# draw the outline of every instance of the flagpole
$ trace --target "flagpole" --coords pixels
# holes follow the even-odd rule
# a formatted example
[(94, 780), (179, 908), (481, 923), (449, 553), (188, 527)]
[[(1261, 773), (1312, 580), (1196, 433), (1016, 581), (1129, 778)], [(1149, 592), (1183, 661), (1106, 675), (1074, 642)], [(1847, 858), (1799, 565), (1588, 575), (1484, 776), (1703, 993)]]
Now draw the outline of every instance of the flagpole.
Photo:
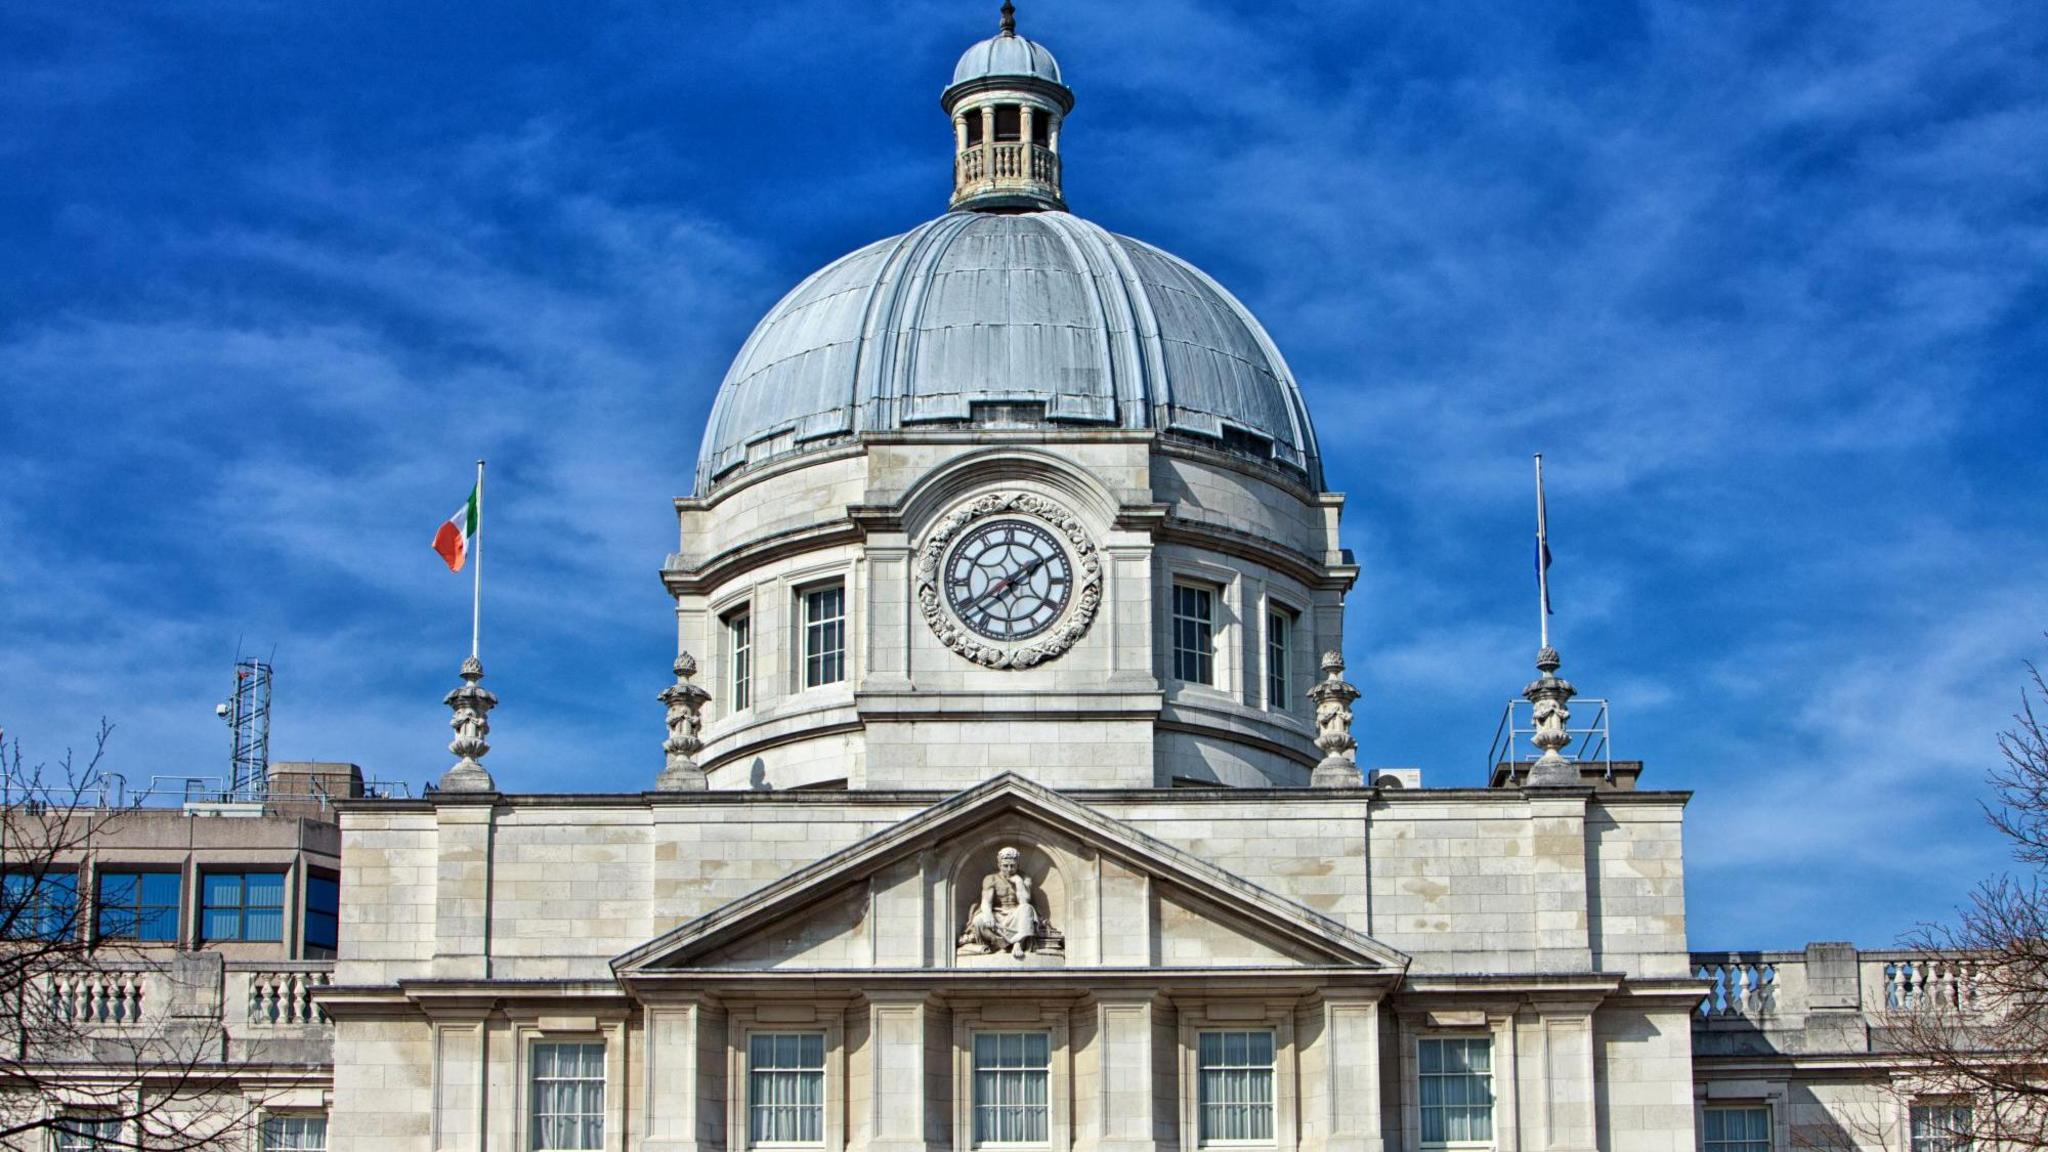
[(1547, 529), (1543, 482), (1543, 458), (1540, 452), (1534, 455), (1537, 513), (1537, 566), (1539, 578), (1539, 601), (1540, 647), (1546, 649), (1550, 647), (1548, 631), (1549, 600), (1547, 586)]
[(484, 477), (485, 461), (480, 458), (477, 462), (476, 491), (477, 495), (477, 523), (473, 546), (475, 554), (473, 558), (472, 660), (479, 658), (482, 532), (484, 500)]

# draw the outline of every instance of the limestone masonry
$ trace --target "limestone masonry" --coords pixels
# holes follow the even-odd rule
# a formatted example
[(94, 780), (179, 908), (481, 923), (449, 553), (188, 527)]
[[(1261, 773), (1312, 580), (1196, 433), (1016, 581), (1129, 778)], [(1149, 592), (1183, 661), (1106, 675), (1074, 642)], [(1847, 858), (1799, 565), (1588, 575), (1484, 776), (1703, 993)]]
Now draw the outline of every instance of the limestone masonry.
[[(967, 50), (942, 98), (955, 146), (951, 212), (837, 260), (798, 285), (753, 331), (720, 388), (662, 579), (675, 602), (675, 680), (650, 679), (645, 793), (506, 795), (489, 773), (489, 682), (476, 665), (451, 696), (460, 762), (422, 799), (335, 798), (339, 843), (282, 841), (262, 859), (293, 876), (339, 875), (338, 946), (329, 957), (282, 945), (266, 967), (228, 951), (214, 1000), (234, 1030), (313, 1045), (314, 1077), (269, 1111), (321, 1121), (325, 1147), (348, 1152), (531, 1150), (1033, 1152), (1785, 1152), (1824, 1135), (1856, 1147), (1921, 1152), (1910, 1088), (1877, 1051), (1908, 958), (1817, 945), (1800, 954), (1688, 954), (1682, 832), (1687, 793), (1638, 788), (1642, 765), (1535, 760), (1528, 743), (1472, 788), (1358, 770), (1353, 688), (1343, 679), (1344, 599), (1356, 578), (1305, 401), (1280, 352), (1244, 305), (1186, 261), (1066, 213), (1059, 144), (1076, 101), (1050, 51), (1018, 35), (1007, 10), (1000, 34)], [(189, 895), (220, 862), (174, 851)], [(289, 1020), (247, 986), (292, 979)], [(194, 903), (174, 947), (209, 949)], [(1555, 677), (1530, 686), (1539, 710), (1572, 691)]]

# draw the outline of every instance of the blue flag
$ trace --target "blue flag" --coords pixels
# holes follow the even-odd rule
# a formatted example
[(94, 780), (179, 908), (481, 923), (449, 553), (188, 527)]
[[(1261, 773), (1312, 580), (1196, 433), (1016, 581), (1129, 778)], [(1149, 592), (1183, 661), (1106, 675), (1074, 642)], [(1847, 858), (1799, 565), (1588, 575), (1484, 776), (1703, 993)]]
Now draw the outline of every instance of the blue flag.
[(1546, 541), (1539, 539), (1536, 546), (1535, 564), (1539, 579), (1539, 588), (1542, 594), (1544, 613), (1553, 614), (1546, 580), (1543, 578), (1552, 562), (1551, 554)]

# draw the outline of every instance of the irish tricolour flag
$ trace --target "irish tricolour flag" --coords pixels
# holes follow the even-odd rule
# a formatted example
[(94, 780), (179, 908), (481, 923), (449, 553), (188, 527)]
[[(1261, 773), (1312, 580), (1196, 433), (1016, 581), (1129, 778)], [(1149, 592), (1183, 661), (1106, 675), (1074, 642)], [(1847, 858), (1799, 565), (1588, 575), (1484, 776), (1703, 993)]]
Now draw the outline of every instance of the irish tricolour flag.
[(444, 560), (451, 571), (460, 571), (468, 559), (478, 528), (480, 511), (479, 488), (473, 488), (464, 504), (446, 521), (439, 526), (433, 541), (433, 548)]

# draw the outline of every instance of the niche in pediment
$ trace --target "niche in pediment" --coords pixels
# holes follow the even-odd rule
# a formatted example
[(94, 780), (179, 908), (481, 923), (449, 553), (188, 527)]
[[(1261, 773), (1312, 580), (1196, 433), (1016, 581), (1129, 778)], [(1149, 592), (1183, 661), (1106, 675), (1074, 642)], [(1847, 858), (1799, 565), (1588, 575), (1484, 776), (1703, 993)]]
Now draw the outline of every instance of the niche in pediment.
[[(967, 898), (959, 935), (955, 942), (956, 964), (979, 966), (991, 959), (1043, 964), (1064, 958), (1065, 938), (1052, 917), (1053, 898), (1065, 896), (1060, 874), (1043, 852), (1014, 842), (992, 843), (986, 849), (965, 853), (954, 890)], [(1026, 867), (1027, 850), (1035, 866)], [(977, 865), (982, 871), (976, 880)]]

